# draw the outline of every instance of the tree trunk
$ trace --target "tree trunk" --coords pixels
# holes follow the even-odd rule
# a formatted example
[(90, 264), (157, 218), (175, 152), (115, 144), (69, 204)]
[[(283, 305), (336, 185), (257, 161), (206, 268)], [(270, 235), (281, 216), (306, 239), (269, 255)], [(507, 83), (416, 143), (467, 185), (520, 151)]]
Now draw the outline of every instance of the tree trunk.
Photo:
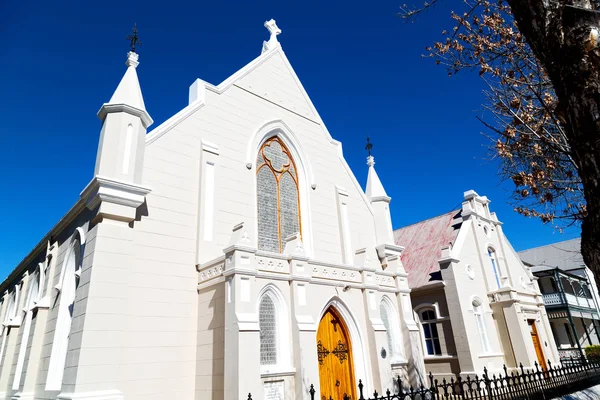
[(581, 250), (585, 264), (593, 271), (600, 290), (600, 49), (598, 45), (600, 26), (600, 15), (589, 0), (574, 1), (528, 0), (508, 0), (520, 31), (526, 39), (537, 57), (548, 73), (556, 92), (559, 105), (557, 111), (565, 130), (584, 190), (584, 194), (587, 205), (587, 214), (582, 221)]

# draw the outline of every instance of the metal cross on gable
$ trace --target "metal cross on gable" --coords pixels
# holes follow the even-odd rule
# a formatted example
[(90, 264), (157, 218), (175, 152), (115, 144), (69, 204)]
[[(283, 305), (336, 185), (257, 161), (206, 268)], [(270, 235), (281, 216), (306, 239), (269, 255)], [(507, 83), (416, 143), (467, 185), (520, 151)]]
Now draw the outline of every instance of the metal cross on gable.
[(371, 151), (373, 147), (373, 144), (371, 142), (369, 137), (367, 137), (366, 140), (367, 142), (365, 148), (368, 152), (368, 155), (371, 156)]
[(132, 30), (132, 34), (127, 36), (126, 39), (131, 42), (130, 43), (131, 51), (135, 53), (136, 51), (136, 45), (141, 46), (142, 44), (137, 34), (137, 28), (135, 22)]

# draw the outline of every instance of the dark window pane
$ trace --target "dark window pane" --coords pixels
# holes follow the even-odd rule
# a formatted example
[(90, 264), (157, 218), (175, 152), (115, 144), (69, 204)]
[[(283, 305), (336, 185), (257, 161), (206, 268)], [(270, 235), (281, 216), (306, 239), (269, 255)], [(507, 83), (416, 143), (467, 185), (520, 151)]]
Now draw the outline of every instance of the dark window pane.
[(423, 324), (423, 327), (424, 335), (426, 339), (430, 339), (431, 337), (431, 335), (430, 324)]
[(426, 344), (427, 352), (428, 355), (434, 355), (435, 353), (434, 354), (433, 344), (431, 340), (426, 340)]
[(437, 327), (435, 323), (432, 323), (431, 326), (432, 336), (433, 338), (437, 338), (439, 337), (438, 334)]

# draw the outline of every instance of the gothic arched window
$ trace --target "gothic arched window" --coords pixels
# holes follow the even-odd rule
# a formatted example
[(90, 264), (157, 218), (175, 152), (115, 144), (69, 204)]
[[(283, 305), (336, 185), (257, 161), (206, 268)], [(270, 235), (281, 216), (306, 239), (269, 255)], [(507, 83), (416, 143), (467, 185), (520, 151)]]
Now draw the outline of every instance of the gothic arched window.
[(297, 170), (289, 150), (278, 137), (272, 137), (264, 142), (258, 153), (256, 165), (257, 185), (258, 231), (258, 249), (281, 253), (284, 246), (284, 239), (290, 235), (301, 231), (298, 181)]
[(275, 303), (268, 293), (262, 296), (259, 306), (259, 318), (260, 340), (260, 365), (272, 365), (277, 364), (278, 359), (277, 348), (277, 313)]
[(401, 339), (399, 329), (399, 322), (394, 308), (390, 303), (392, 302), (385, 296), (380, 303), (380, 314), (382, 322), (386, 329), (388, 347), (390, 354), (390, 359), (393, 361), (401, 357), (402, 353), (400, 349), (400, 343)]
[(497, 283), (497, 288), (501, 288), (501, 280), (500, 271), (497, 259), (495, 250), (489, 246), (488, 251), (488, 256), (490, 260), (492, 267), (495, 279), (496, 285)]
[(59, 283), (56, 288), (59, 290), (59, 297), (58, 312), (55, 329), (46, 384), (46, 390), (60, 390), (62, 385), (63, 375), (66, 363), (68, 350), (69, 338), (73, 316), (74, 305), (76, 297), (76, 293), (82, 260), (80, 236), (75, 236), (71, 243), (64, 260)]
[(482, 303), (479, 299), (472, 300), (473, 312), (475, 316), (476, 322), (477, 327), (483, 352), (485, 353), (489, 353), (490, 349), (489, 339), (487, 333), (484, 317)]

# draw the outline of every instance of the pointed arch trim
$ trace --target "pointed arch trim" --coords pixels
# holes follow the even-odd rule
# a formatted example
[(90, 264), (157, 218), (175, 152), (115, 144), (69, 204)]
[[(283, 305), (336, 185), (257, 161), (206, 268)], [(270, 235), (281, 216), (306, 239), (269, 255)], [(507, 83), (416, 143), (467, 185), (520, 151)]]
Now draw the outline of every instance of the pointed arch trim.
[[(294, 163), (297, 169), (297, 184), (299, 195), (299, 206), (300, 224), (302, 227), (302, 240), (307, 257), (311, 256), (313, 247), (312, 238), (312, 228), (310, 208), (309, 193), (310, 188), (315, 188), (314, 177), (310, 160), (297, 137), (288, 125), (279, 119), (269, 121), (257, 129), (251, 136), (248, 142), (246, 152), (246, 165), (253, 171), (256, 176), (257, 169), (256, 158), (264, 142), (273, 137), (277, 136), (290, 152)], [(258, 223), (255, 223), (255, 236), (253, 237), (258, 238)], [(255, 220), (258, 221), (258, 208), (255, 206)], [(257, 189), (255, 184), (254, 200), (257, 200)]]
[(276, 315), (275, 317), (277, 333), (277, 341), (276, 345), (277, 353), (277, 357), (276, 364), (261, 365), (261, 374), (270, 374), (286, 372), (293, 370), (292, 365), (290, 340), (280, 340), (280, 338), (289, 338), (291, 334), (290, 329), (290, 318), (289, 309), (285, 298), (282, 292), (276, 285), (269, 283), (262, 288), (257, 297), (256, 308), (257, 321), (260, 321), (260, 305), (264, 297), (268, 296), (274, 303)]
[[(367, 357), (368, 344), (364, 335), (354, 315), (348, 306), (337, 296), (333, 296), (325, 304), (322, 308), (317, 320), (320, 321), (330, 307), (334, 309), (337, 314), (342, 318), (345, 325), (348, 330), (352, 347), (354, 371), (355, 380), (361, 379), (365, 387), (367, 393), (372, 389), (371, 370), (371, 366)], [(315, 345), (317, 340), (315, 331)]]

